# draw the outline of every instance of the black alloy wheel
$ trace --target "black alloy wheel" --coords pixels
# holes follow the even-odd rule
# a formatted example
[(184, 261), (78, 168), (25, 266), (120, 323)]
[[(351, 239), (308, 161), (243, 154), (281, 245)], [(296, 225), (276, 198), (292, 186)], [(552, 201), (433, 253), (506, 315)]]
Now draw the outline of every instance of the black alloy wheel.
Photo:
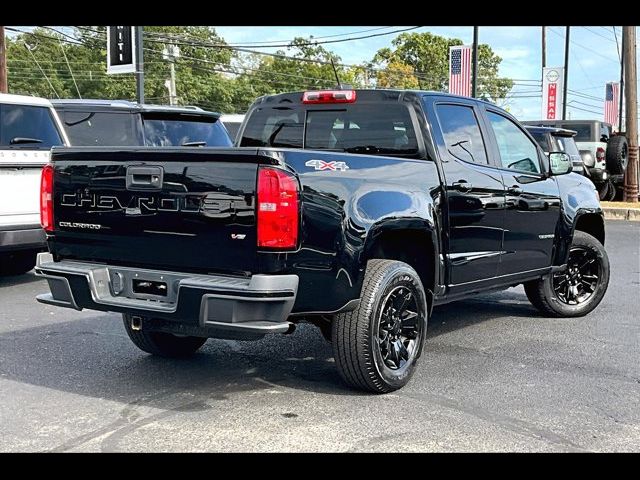
[(412, 292), (405, 286), (398, 286), (389, 293), (384, 301), (380, 316), (378, 328), (378, 346), (380, 354), (386, 366), (393, 370), (401, 369), (409, 362), (416, 353), (418, 340), (421, 336), (421, 331), (423, 322), (419, 321), (418, 310), (416, 299)]
[(568, 305), (577, 305), (586, 302), (594, 293), (601, 275), (600, 268), (600, 263), (596, 254), (593, 250), (581, 246), (571, 248), (567, 264), (567, 269), (563, 272), (553, 274), (552, 286), (557, 298), (562, 302)]

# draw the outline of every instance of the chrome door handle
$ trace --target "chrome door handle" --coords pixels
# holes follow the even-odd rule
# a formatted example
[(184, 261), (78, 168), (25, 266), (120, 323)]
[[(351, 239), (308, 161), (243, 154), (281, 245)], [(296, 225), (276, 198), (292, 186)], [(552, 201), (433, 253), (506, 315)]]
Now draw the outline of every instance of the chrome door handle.
[(507, 192), (511, 195), (519, 196), (520, 195), (523, 193), (522, 189), (518, 186), (517, 185), (513, 185), (507, 189)]

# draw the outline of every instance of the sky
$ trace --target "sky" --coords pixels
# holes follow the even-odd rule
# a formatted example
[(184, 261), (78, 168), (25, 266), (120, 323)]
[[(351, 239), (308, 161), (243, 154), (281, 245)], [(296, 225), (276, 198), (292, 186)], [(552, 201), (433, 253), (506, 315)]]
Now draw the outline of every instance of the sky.
[[(579, 119), (603, 119), (605, 83), (620, 80), (620, 63), (614, 28), (617, 34), (617, 40), (621, 39), (622, 27), (604, 26), (571, 27), (568, 89), (568, 118)], [(505, 106), (520, 120), (536, 120), (542, 117), (541, 70), (541, 27), (479, 27), (479, 42), (488, 44), (502, 59), (498, 75), (514, 79), (516, 83)], [(331, 37), (318, 40), (338, 40), (361, 36), (390, 32), (408, 27), (350, 26), (217, 26), (215, 31), (231, 44), (241, 44), (273, 42), (286, 43), (295, 37)], [(380, 48), (389, 46), (398, 33), (368, 38), (323, 45), (341, 57), (343, 64), (358, 64), (370, 60)], [(565, 26), (552, 26), (547, 28), (547, 67), (562, 67), (564, 62)], [(472, 44), (473, 27), (431, 27), (425, 26), (410, 31), (415, 32), (430, 32), (437, 35), (460, 39), (466, 44)], [(259, 51), (274, 52), (279, 48), (261, 49)], [(17, 27), (22, 30), (32, 27)], [(71, 29), (55, 27), (64, 29), (71, 33)]]
[[(568, 118), (603, 118), (605, 83), (620, 79), (620, 61), (612, 26), (571, 27), (570, 40), (568, 110)], [(499, 69), (499, 75), (518, 80), (513, 90), (514, 98), (507, 103), (509, 111), (521, 120), (538, 120), (542, 114), (542, 100), (540, 83), (534, 81), (541, 79), (541, 27), (519, 27), (479, 27), (479, 42), (488, 44), (502, 59)], [(309, 27), (277, 26), (261, 27), (224, 26), (214, 28), (229, 43), (267, 42), (292, 39), (297, 36), (307, 37), (311, 34), (315, 37), (345, 34), (376, 28), (375, 26), (353, 26)], [(345, 64), (355, 64), (370, 60), (378, 49), (389, 46), (397, 34), (324, 45), (329, 49), (339, 55)], [(565, 26), (547, 27), (547, 67), (562, 67), (564, 62)], [(461, 39), (465, 44), (471, 44), (473, 39), (473, 27), (430, 27), (426, 26), (412, 31), (417, 32), (429, 32), (442, 36)], [(341, 39), (396, 30), (404, 27), (390, 27), (387, 29), (329, 38)], [(623, 27), (615, 27), (619, 41)], [(260, 49), (271, 52), (275, 49)]]

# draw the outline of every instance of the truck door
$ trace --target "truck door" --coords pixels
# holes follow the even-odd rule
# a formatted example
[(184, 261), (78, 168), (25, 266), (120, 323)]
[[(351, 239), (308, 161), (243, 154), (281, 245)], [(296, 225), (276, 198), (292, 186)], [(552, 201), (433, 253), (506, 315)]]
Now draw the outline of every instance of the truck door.
[(535, 143), (518, 124), (502, 113), (487, 108), (486, 113), (491, 135), (491, 141), (495, 143), (495, 163), (499, 165), (506, 191), (505, 225), (503, 247), (503, 252), (498, 270), (498, 275), (506, 275), (520, 273), (543, 268), (550, 266), (552, 261), (551, 257), (560, 211), (559, 190), (555, 179), (546, 175), (543, 159), (544, 155)]
[(502, 248), (505, 191), (500, 171), (489, 164), (484, 131), (478, 120), (481, 116), (474, 102), (455, 99), (433, 104), (438, 124), (432, 130), (442, 161), (448, 213), (448, 246), (447, 257), (449, 268), (447, 283), (452, 295), (459, 291), (468, 291), (468, 284), (495, 277)]

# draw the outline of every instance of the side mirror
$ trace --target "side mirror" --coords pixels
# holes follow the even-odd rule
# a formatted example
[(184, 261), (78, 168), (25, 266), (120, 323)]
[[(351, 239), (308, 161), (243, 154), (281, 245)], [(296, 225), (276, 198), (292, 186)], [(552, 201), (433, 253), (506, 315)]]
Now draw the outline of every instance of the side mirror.
[(552, 152), (549, 154), (550, 166), (550, 174), (554, 176), (566, 174), (572, 172), (572, 163), (571, 159), (567, 153), (561, 152)]

